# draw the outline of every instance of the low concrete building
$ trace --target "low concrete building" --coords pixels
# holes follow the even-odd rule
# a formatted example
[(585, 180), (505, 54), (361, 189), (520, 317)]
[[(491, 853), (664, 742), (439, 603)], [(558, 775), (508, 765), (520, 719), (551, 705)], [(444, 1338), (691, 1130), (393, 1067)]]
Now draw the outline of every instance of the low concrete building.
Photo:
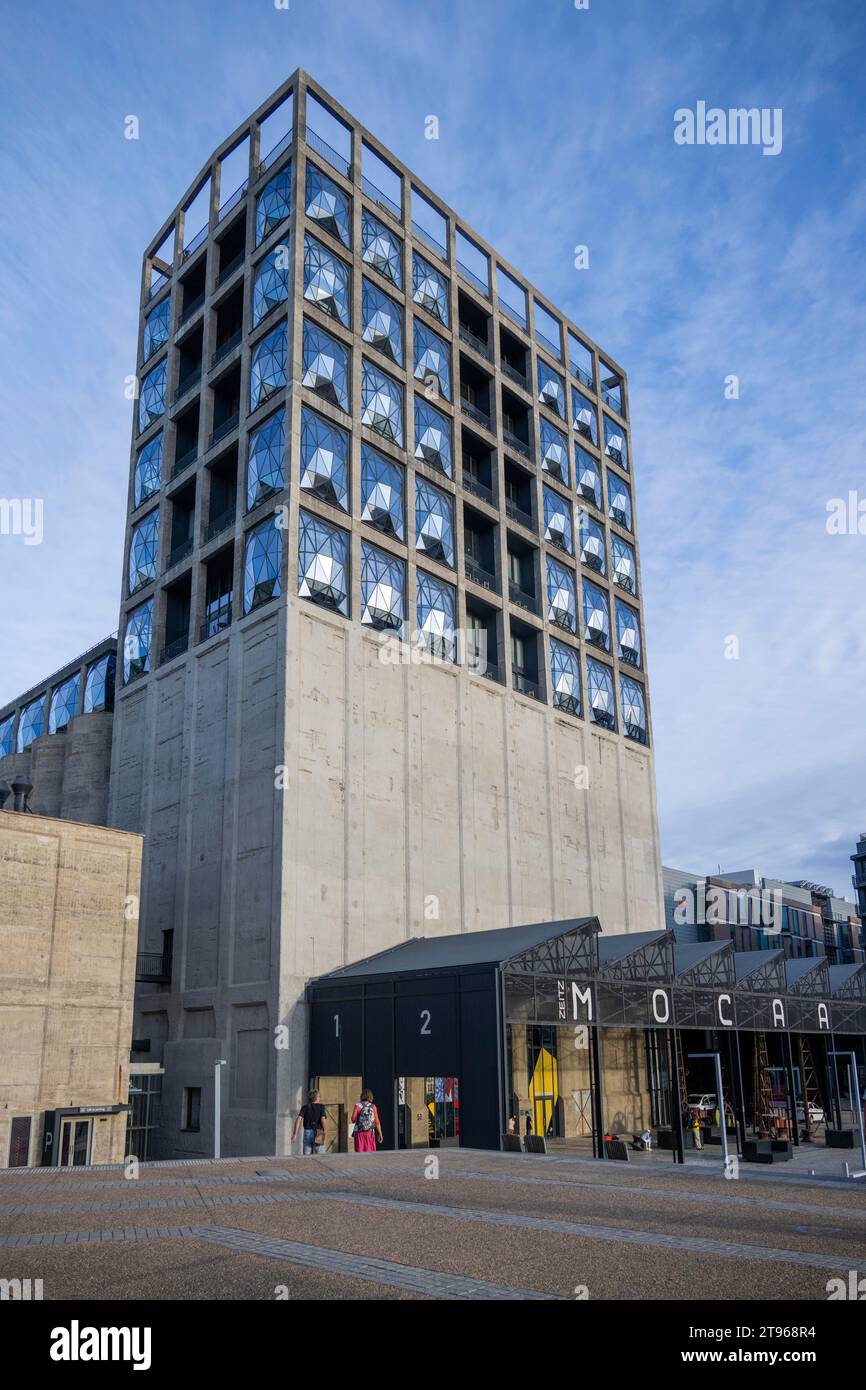
[(121, 1161), (125, 1153), (129, 1058), (132, 1029), (142, 845), (141, 835), (6, 810), (0, 812), (0, 1166), (69, 1165)]

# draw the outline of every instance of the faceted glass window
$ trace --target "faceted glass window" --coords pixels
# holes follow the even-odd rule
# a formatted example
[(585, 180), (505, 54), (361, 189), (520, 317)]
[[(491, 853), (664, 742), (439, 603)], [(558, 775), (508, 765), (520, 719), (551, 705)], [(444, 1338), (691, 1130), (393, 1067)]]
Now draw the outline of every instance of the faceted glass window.
[(252, 316), (253, 327), (257, 326), (273, 308), (288, 299), (289, 265), (289, 248), (281, 245), (274, 248), (257, 266), (253, 283)]
[(450, 350), (445, 341), (437, 334), (423, 325), (419, 320), (414, 320), (414, 376), (430, 388), (434, 387), (447, 400), (451, 400)]
[(403, 413), (402, 390), (399, 384), (368, 362), (363, 359), (361, 389), (361, 422), (401, 446), (403, 442)]
[(415, 399), (414, 422), (415, 440), (414, 457), (441, 471), (450, 479), (453, 475), (451, 431), (451, 423), (447, 416), (417, 395)]
[(281, 323), (261, 340), (253, 350), (250, 374), (250, 413), (277, 391), (286, 386), (287, 380), (287, 328), (285, 323)]
[(403, 471), (399, 465), (390, 461), (363, 442), (361, 448), (361, 499), (362, 519), (378, 529), (402, 540), (404, 536)]
[(257, 246), (278, 226), (291, 215), (292, 193), (292, 167), (288, 165), (274, 176), (265, 186), (256, 201), (256, 242)]
[(572, 572), (551, 557), (547, 555), (547, 576), (548, 620), (571, 633), (576, 633), (576, 606), (575, 579)]
[(284, 413), (281, 409), (248, 436), (247, 506), (250, 510), (266, 497), (285, 486), (284, 462), (285, 452), (285, 420)]
[(248, 614), (261, 605), (281, 595), (281, 568), (283, 541), (281, 528), (277, 526), (275, 517), (269, 517), (247, 533), (246, 542), (243, 587), (244, 614)]
[(580, 562), (603, 576), (606, 572), (605, 538), (603, 529), (586, 513), (582, 511), (579, 514), (579, 536)]
[(402, 242), (365, 208), (362, 212), (362, 260), (369, 265), (398, 288), (402, 287)]
[(607, 597), (595, 584), (584, 578), (582, 583), (584, 624), (584, 640), (602, 648), (606, 651), (610, 651), (610, 619)]
[(637, 594), (636, 565), (634, 547), (616, 535), (611, 533), (612, 578), (621, 587), (633, 594)]
[(413, 252), (413, 300), (447, 327), (449, 323), (448, 282), (430, 263), (416, 252)]
[(301, 510), (300, 515), (298, 570), (298, 592), (300, 596), (345, 615), (348, 613), (348, 533)]
[(22, 752), (29, 748), (36, 738), (42, 735), (44, 728), (45, 697), (42, 696), (28, 704), (21, 712), (19, 719), (17, 742), (17, 752)]
[(416, 475), (416, 550), (452, 567), (454, 563), (453, 513), (452, 499), (438, 488)]
[(544, 533), (545, 540), (563, 550), (570, 555), (574, 554), (573, 539), (573, 529), (570, 505), (550, 488), (545, 485), (543, 489)]
[(166, 384), (167, 362), (164, 358), (141, 382), (139, 405), (139, 432), (144, 430), (164, 413)]
[(350, 199), (332, 179), (308, 162), (306, 173), (306, 215), (348, 247), (350, 243)]
[(364, 540), (361, 547), (361, 623), (381, 629), (401, 629), (404, 618), (405, 565), (402, 560), (387, 554)]
[(156, 577), (157, 552), (159, 532), (159, 508), (155, 508), (133, 528), (130, 545), (128, 567), (128, 589), (131, 594)]
[(641, 667), (641, 641), (638, 615), (630, 606), (616, 598), (615, 605), (616, 618), (617, 652), (620, 660), (636, 667)]
[(575, 429), (594, 443), (597, 443), (597, 415), (595, 407), (586, 396), (572, 386), (572, 421)]
[(562, 419), (566, 419), (565, 388), (562, 379), (539, 357), (537, 361), (538, 400), (546, 405)]
[(608, 472), (608, 504), (609, 516), (618, 524), (628, 530), (632, 530), (632, 512), (631, 497), (629, 487), (611, 472)]
[(304, 298), (348, 328), (350, 321), (350, 274), (346, 265), (313, 237), (307, 234), (304, 241)]
[(570, 483), (570, 473), (568, 451), (568, 443), (566, 435), (545, 419), (540, 419), (540, 437), (542, 470), (556, 478), (568, 487)]
[(344, 510), (348, 511), (348, 456), (349, 436), (345, 431), (331, 424), (307, 408), (303, 406), (301, 424), (300, 487), (327, 502), (332, 502)]
[(578, 652), (573, 648), (551, 637), (550, 642), (550, 663), (551, 685), (554, 706), (570, 714), (578, 716), (581, 714), (581, 696)]
[(137, 507), (160, 490), (163, 455), (163, 432), (159, 431), (139, 453), (136, 462), (134, 478), (134, 506)]
[(643, 686), (626, 675), (620, 674), (620, 689), (623, 730), (626, 736), (643, 744), (647, 744), (648, 738), (646, 708)]
[(128, 683), (132, 678), (150, 671), (150, 654), (152, 638), (152, 623), (153, 603), (152, 599), (133, 610), (128, 616), (124, 640), (123, 655), (124, 683)]
[(601, 481), (597, 465), (590, 455), (579, 446), (576, 446), (576, 458), (575, 462), (576, 478), (576, 489), (579, 495), (590, 502), (601, 511), (602, 505), (602, 492)]
[(419, 569), (416, 572), (416, 613), (418, 626), (417, 641), (418, 647), (441, 659), (453, 662), (456, 658), (456, 595), (452, 586)]
[(147, 361), (169, 338), (170, 313), (170, 296), (167, 295), (145, 318), (143, 338), (143, 360)]
[(617, 464), (627, 470), (628, 462), (627, 441), (622, 427), (617, 425), (605, 414), (603, 418), (605, 447), (605, 453)]
[(14, 745), (14, 735), (15, 715), (13, 714), (0, 721), (0, 758), (7, 756), (13, 751)]
[(116, 670), (116, 654), (112, 652), (100, 658), (89, 667), (86, 677), (83, 704), (83, 713), (89, 713), (102, 710), (113, 711)]
[(302, 384), (349, 413), (349, 385), (350, 371), (348, 350), (323, 330), (305, 319), (303, 327), (302, 370)]
[(76, 673), (53, 690), (49, 710), (48, 733), (53, 734), (66, 727), (77, 712), (80, 686), (80, 674)]
[(402, 310), (394, 301), (365, 277), (362, 281), (362, 292), (361, 311), (363, 340), (386, 355), (397, 364), (403, 364), (403, 341)]
[(608, 667), (588, 657), (587, 662), (587, 675), (589, 714), (592, 722), (611, 730), (616, 730), (616, 716), (613, 675)]

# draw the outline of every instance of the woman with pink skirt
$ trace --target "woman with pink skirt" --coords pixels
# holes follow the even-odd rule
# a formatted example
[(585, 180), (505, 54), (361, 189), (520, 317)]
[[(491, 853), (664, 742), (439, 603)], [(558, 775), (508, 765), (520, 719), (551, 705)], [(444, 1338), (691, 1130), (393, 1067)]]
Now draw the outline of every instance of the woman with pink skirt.
[(377, 1138), (380, 1145), (384, 1142), (379, 1118), (372, 1091), (364, 1089), (359, 1101), (354, 1108), (351, 1117), (355, 1152), (375, 1152)]

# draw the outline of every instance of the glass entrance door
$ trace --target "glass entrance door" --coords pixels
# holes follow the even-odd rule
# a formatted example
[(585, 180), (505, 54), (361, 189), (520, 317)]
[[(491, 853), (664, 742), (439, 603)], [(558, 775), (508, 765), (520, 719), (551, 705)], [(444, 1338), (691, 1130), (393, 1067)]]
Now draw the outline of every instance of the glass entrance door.
[(59, 1166), (85, 1166), (89, 1163), (91, 1138), (92, 1120), (73, 1117), (62, 1121)]

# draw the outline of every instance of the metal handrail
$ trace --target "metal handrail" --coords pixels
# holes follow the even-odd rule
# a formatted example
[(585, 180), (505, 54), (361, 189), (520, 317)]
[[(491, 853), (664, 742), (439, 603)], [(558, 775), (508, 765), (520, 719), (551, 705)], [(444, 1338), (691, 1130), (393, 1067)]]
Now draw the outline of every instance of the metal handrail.
[(503, 374), (513, 381), (524, 390), (529, 391), (529, 378), (503, 359), (500, 366)]
[(497, 300), (498, 309), (502, 312), (521, 328), (523, 332), (527, 332), (527, 322), (525, 316), (522, 316), (498, 295)]
[(173, 400), (173, 405), (176, 403), (199, 383), (201, 378), (201, 368), (199, 367), (179, 381)]
[(160, 665), (164, 664), (187, 651), (189, 643), (188, 634), (177, 639), (163, 648), (160, 657)]
[(308, 124), (306, 128), (306, 144), (324, 157), (337, 171), (342, 173), (344, 177), (351, 179), (351, 163), (347, 160), (316, 132)]
[(166, 983), (170, 982), (172, 970), (172, 953), (144, 952), (137, 952), (136, 957), (136, 981), (144, 982)]
[(203, 622), (200, 627), (200, 641), (204, 641), (222, 631), (230, 625), (232, 620), (232, 605), (231, 601), (226, 605), (220, 608)]
[(503, 437), (505, 444), (528, 459), (532, 460), (532, 452), (530, 446), (508, 429), (503, 427)]
[(218, 221), (222, 220), (225, 216), (237, 206), (248, 191), (249, 183), (248, 179), (245, 179), (224, 204), (220, 206), (218, 214)]
[(166, 563), (166, 571), (173, 568), (191, 555), (193, 548), (193, 539), (190, 537), (179, 545), (170, 551)]
[(511, 602), (529, 611), (537, 614), (539, 610), (539, 603), (536, 596), (525, 591), (520, 585), (513, 581), (509, 581), (509, 598)]
[(461, 322), (459, 325), (459, 336), (460, 340), (466, 343), (477, 352), (488, 360), (492, 360), (492, 352), (489, 344), (482, 339), (471, 329)]
[(205, 293), (201, 291), (188, 305), (184, 305), (179, 320), (179, 326), (183, 325), (204, 303), (205, 299)]
[(490, 299), (490, 290), (489, 285), (485, 285), (483, 281), (463, 263), (458, 258), (456, 263), (458, 272), (460, 276), (480, 292), (485, 298)]
[(572, 373), (587, 389), (594, 390), (595, 388), (592, 376), (579, 367), (569, 359), (569, 367)]
[(527, 695), (539, 700), (543, 697), (539, 684), (528, 677), (518, 668), (512, 667), (512, 684), (514, 689), (520, 693)]
[(220, 361), (224, 358), (240, 344), (242, 340), (242, 330), (239, 329), (221, 344), (217, 346), (210, 363), (211, 369)]
[(466, 490), (492, 505), (494, 502), (494, 495), (492, 489), (485, 484), (481, 482), (475, 474), (464, 466), (463, 473), (463, 484)]
[(209, 447), (212, 447), (233, 431), (239, 425), (239, 413), (236, 412), (215, 429), (210, 436)]
[(203, 539), (203, 544), (207, 543), (215, 537), (233, 525), (236, 513), (236, 503), (208, 522), (204, 530)]
[(362, 175), (361, 180), (362, 191), (375, 203), (393, 216), (398, 222), (402, 222), (402, 209), (382, 190), (377, 187), (373, 182)]
[(243, 264), (245, 257), (245, 252), (242, 250), (233, 257), (220, 271), (217, 277), (216, 284), (218, 288), (239, 266)]
[(183, 249), (183, 259), (187, 259), (204, 244), (208, 237), (209, 223), (206, 223), (201, 229)]
[(414, 236), (418, 238), (448, 265), (448, 254), (447, 249), (413, 219), (411, 222), (411, 230)]
[(172, 478), (176, 477), (190, 465), (197, 457), (197, 445), (195, 445), (184, 454), (176, 458), (172, 470)]
[(461, 411), (474, 421), (492, 433), (494, 432), (494, 425), (492, 417), (486, 414), (482, 410), (465, 399), (466, 398), (460, 397)]
[(467, 552), (464, 556), (466, 577), (480, 586), (492, 591), (498, 592), (499, 585), (495, 575), (482, 566)]
[(540, 329), (536, 328), (535, 334), (536, 340), (561, 362), (562, 356), (561, 347), (557, 347)]
[(530, 529), (534, 529), (534, 521), (532, 515), (521, 508), (508, 497), (506, 500), (506, 514), (513, 520), (525, 526)]
[(294, 130), (291, 126), (287, 132), (259, 163), (257, 167), (256, 176), (258, 178), (268, 169), (291, 143), (294, 135)]

